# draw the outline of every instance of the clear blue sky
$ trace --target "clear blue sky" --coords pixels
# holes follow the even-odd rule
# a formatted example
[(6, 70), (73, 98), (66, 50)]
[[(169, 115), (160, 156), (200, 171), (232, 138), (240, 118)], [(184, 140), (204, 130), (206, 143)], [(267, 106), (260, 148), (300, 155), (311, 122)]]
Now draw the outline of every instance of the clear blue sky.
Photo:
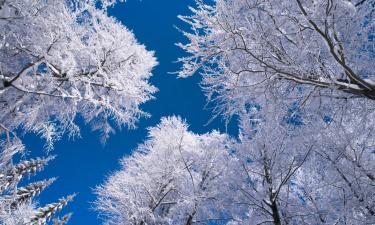
[[(91, 203), (96, 199), (92, 189), (104, 181), (106, 177), (119, 168), (119, 161), (122, 157), (130, 154), (133, 149), (145, 139), (147, 132), (146, 128), (157, 124), (162, 116), (179, 115), (188, 121), (191, 130), (198, 133), (202, 133), (215, 129), (225, 132), (224, 122), (218, 119), (206, 126), (205, 125), (212, 116), (209, 110), (204, 110), (206, 100), (199, 86), (200, 76), (195, 76), (185, 79), (179, 79), (168, 73), (178, 70), (180, 65), (174, 62), (179, 57), (183, 56), (184, 52), (174, 44), (185, 40), (182, 35), (174, 26), (187, 29), (182, 21), (178, 20), (177, 15), (189, 15), (188, 5), (194, 6), (194, 0), (128, 0), (128, 2), (116, 5), (113, 9), (109, 10), (110, 15), (115, 17), (133, 31), (139, 42), (145, 44), (148, 50), (155, 51), (159, 64), (153, 71), (154, 76), (150, 81), (160, 90), (156, 95), (156, 99), (143, 106), (144, 111), (151, 113), (153, 117), (141, 119), (138, 124), (138, 128), (134, 130), (117, 130), (115, 135), (112, 135), (105, 146), (101, 145), (98, 133), (92, 133), (88, 127), (78, 120), (82, 128), (82, 139), (69, 140), (65, 138), (57, 142), (52, 153), (58, 157), (48, 165), (43, 172), (38, 173), (35, 179), (43, 179), (56, 176), (58, 180), (40, 195), (40, 205), (56, 201), (60, 197), (73, 193), (78, 193), (74, 201), (65, 208), (60, 215), (71, 211), (73, 216), (69, 224), (76, 225), (92, 225), (101, 223)], [(33, 157), (47, 155), (42, 149), (41, 140), (31, 134), (25, 137), (27, 146), (30, 151), (29, 157)], [(233, 124), (228, 130), (235, 134), (235, 128)]]

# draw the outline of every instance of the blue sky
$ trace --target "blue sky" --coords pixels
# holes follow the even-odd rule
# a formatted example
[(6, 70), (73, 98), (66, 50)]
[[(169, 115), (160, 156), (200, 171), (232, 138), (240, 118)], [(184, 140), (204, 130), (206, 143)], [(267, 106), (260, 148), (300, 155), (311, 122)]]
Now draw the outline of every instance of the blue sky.
[[(205, 110), (206, 99), (199, 86), (200, 76), (195, 76), (185, 79), (179, 79), (174, 75), (168, 73), (177, 71), (180, 65), (174, 61), (185, 54), (174, 43), (184, 41), (182, 34), (174, 26), (187, 29), (184, 23), (178, 19), (177, 15), (189, 15), (188, 6), (194, 6), (194, 0), (128, 0), (127, 3), (117, 4), (113, 9), (109, 10), (109, 14), (115, 17), (133, 31), (139, 42), (145, 44), (148, 50), (155, 51), (159, 64), (154, 70), (151, 81), (160, 91), (155, 95), (156, 99), (144, 105), (142, 109), (151, 114), (152, 118), (143, 118), (138, 124), (138, 128), (134, 130), (117, 130), (115, 135), (111, 136), (106, 145), (103, 146), (100, 142), (98, 133), (93, 132), (78, 119), (82, 129), (82, 138), (74, 140), (63, 139), (56, 143), (55, 148), (51, 153), (58, 157), (48, 165), (43, 172), (38, 173), (35, 179), (43, 179), (56, 176), (58, 180), (42, 193), (39, 198), (40, 206), (55, 201), (61, 197), (73, 193), (78, 194), (73, 202), (60, 213), (73, 212), (73, 216), (69, 224), (86, 225), (102, 224), (91, 204), (95, 199), (93, 188), (101, 183), (114, 171), (119, 168), (118, 162), (122, 157), (130, 154), (132, 150), (146, 138), (148, 127), (156, 125), (162, 116), (178, 115), (187, 120), (192, 131), (199, 133), (207, 132), (213, 129), (218, 129), (225, 133), (225, 123), (218, 118), (206, 126), (205, 125), (212, 116), (209, 110)], [(27, 147), (30, 152), (29, 157), (43, 156), (47, 154), (43, 149), (43, 144), (38, 137), (28, 134), (25, 138)], [(233, 122), (228, 128), (229, 132), (235, 135), (236, 128)]]

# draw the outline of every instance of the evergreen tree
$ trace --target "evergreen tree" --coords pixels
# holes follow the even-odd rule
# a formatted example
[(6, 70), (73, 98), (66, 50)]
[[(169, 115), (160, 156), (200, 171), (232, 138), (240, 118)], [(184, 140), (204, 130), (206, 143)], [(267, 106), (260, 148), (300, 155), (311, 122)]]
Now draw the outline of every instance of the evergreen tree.
[[(70, 201), (73, 199), (74, 195), (71, 195), (66, 198), (60, 199), (57, 203), (53, 203), (41, 208), (37, 207), (34, 198), (55, 181), (55, 178), (35, 182), (28, 184), (25, 186), (17, 187), (23, 177), (33, 175), (37, 172), (42, 170), (46, 166), (48, 162), (55, 158), (53, 155), (45, 158), (37, 158), (28, 160), (24, 160), (14, 166), (10, 162), (1, 164), (8, 166), (4, 166), (4, 173), (0, 173), (0, 224), (14, 225), (33, 224), (45, 224), (63, 207)], [(69, 220), (70, 216), (67, 216), (55, 221), (60, 221), (60, 225)]]

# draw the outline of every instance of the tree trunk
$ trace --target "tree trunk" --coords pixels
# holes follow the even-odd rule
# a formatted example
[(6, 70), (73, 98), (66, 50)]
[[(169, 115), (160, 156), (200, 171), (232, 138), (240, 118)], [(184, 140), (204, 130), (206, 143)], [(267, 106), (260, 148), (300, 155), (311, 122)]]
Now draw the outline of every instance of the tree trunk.
[(189, 215), (189, 216), (186, 223), (184, 224), (187, 225), (192, 225), (193, 215)]
[(186, 225), (192, 225), (193, 223), (193, 217), (195, 216), (197, 209), (197, 202), (196, 202), (192, 213), (189, 215), (185, 224)]
[(275, 225), (281, 225), (281, 221), (279, 212), (278, 207), (276, 201), (272, 201), (271, 207), (273, 220)]

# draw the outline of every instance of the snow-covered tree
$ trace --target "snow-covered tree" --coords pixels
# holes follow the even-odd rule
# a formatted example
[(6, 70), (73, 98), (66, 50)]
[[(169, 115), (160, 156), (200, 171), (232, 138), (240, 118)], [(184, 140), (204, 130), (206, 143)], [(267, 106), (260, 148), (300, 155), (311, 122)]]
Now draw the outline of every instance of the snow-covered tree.
[(198, 0), (196, 9), (192, 9), (193, 15), (179, 17), (190, 25), (193, 31), (184, 33), (189, 40), (188, 44), (179, 44), (192, 56), (180, 59), (184, 64), (179, 76), (185, 77), (192, 74), (198, 69), (203, 67), (205, 74), (204, 83), (213, 86), (211, 92), (226, 93), (230, 92), (234, 89), (252, 89), (252, 97), (270, 88), (283, 88), (286, 80), (291, 83), (311, 85), (323, 94), (348, 98), (363, 98), (374, 99), (375, 93), (375, 80), (373, 66), (375, 58), (374, 41), (375, 24), (374, 23), (375, 5), (374, 1), (366, 0), (319, 0), (315, 1), (299, 0), (267, 0), (263, 1), (251, 0), (216, 0), (210, 5), (205, 5), (204, 1)]
[[(49, 157), (45, 158), (39, 158), (28, 160), (24, 160), (15, 165), (10, 162), (3, 162), (0, 167), (0, 224), (14, 225), (35, 224), (46, 224), (54, 215), (58, 211), (73, 199), (73, 195), (66, 198), (60, 199), (58, 203), (48, 204), (47, 206), (39, 208), (34, 198), (35, 197), (46, 188), (54, 182), (55, 178), (35, 182), (19, 187), (19, 181), (26, 176), (30, 176), (43, 169), (44, 167), (54, 157)], [(70, 219), (68, 216), (58, 220), (62, 224)]]
[[(282, 114), (274, 114), (275, 106), (271, 105), (261, 108), (254, 106), (249, 108), (249, 112), (244, 112), (241, 117), (240, 127), (241, 127), (240, 139), (235, 150), (235, 154), (239, 162), (232, 169), (236, 175), (232, 178), (232, 182), (237, 185), (237, 191), (233, 193), (237, 198), (235, 202), (239, 207), (243, 207), (245, 211), (238, 211), (242, 214), (236, 216), (242, 219), (242, 224), (273, 224), (277, 225), (286, 224), (303, 224), (313, 213), (305, 208), (302, 201), (293, 189), (293, 182), (297, 173), (310, 158), (312, 154), (313, 146), (308, 139), (302, 140), (300, 136), (294, 133), (302, 131), (295, 129), (288, 128), (294, 125), (287, 125), (280, 123)], [(312, 220), (317, 219), (313, 216)]]
[(366, 141), (350, 138), (349, 131), (345, 134), (332, 133), (332, 128), (330, 124), (321, 127), (319, 134), (315, 134), (315, 124), (299, 126), (290, 122), (278, 105), (274, 103), (260, 107), (254, 105), (241, 114), (240, 126), (241, 134), (235, 152), (239, 164), (231, 169), (237, 174), (232, 181), (238, 187), (235, 204), (247, 207), (235, 215), (243, 220), (243, 224), (317, 224), (370, 224), (375, 221), (374, 208), (374, 165), (373, 141)]
[(190, 42), (180, 46), (192, 56), (180, 59), (184, 64), (180, 76), (188, 76), (202, 68), (204, 89), (210, 101), (214, 102), (216, 112), (227, 117), (237, 114), (241, 117), (241, 136), (237, 151), (237, 158), (243, 165), (237, 166), (238, 174), (242, 174), (237, 182), (249, 204), (249, 220), (245, 224), (253, 222), (275, 224), (324, 224), (370, 224), (375, 222), (374, 173), (375, 164), (374, 140), (374, 81), (373, 65), (375, 61), (375, 55), (373, 38), (375, 1), (318, 0), (314, 1), (293, 0), (289, 1), (216, 0), (212, 5), (206, 5), (199, 0), (192, 16), (180, 18), (191, 25), (192, 32), (184, 32)]
[[(46, 140), (46, 147), (51, 148), (54, 141), (64, 134), (71, 136), (79, 136), (79, 128), (75, 122), (78, 114), (95, 129), (103, 133), (103, 141), (113, 130), (110, 124), (133, 127), (138, 119), (148, 115), (139, 108), (141, 104), (151, 99), (156, 88), (148, 83), (148, 79), (151, 75), (150, 71), (156, 63), (153, 53), (146, 50), (143, 45), (138, 44), (133, 34), (113, 18), (108, 16), (105, 8), (99, 8), (94, 4), (98, 1), (63, 1), (49, 0), (45, 1), (23, 0), (5, 0), (1, 2), (0, 15), (0, 131), (2, 135), (20, 129), (25, 132), (33, 132), (38, 134)], [(115, 1), (103, 1), (103, 7), (113, 5)]]
[(231, 186), (228, 180), (230, 176), (229, 165), (233, 160), (230, 155), (229, 148), (231, 141), (227, 136), (214, 132), (200, 135), (190, 132), (186, 123), (175, 117), (163, 118), (159, 125), (149, 129), (149, 136), (147, 141), (138, 147), (132, 155), (122, 160), (122, 169), (109, 177), (105, 184), (97, 188), (98, 197), (97, 208), (105, 217), (107, 224), (131, 224), (135, 225), (156, 224), (181, 224), (185, 225), (198, 224), (206, 224), (211, 221), (222, 222), (231, 220), (230, 216), (226, 211), (231, 195), (230, 190)]

